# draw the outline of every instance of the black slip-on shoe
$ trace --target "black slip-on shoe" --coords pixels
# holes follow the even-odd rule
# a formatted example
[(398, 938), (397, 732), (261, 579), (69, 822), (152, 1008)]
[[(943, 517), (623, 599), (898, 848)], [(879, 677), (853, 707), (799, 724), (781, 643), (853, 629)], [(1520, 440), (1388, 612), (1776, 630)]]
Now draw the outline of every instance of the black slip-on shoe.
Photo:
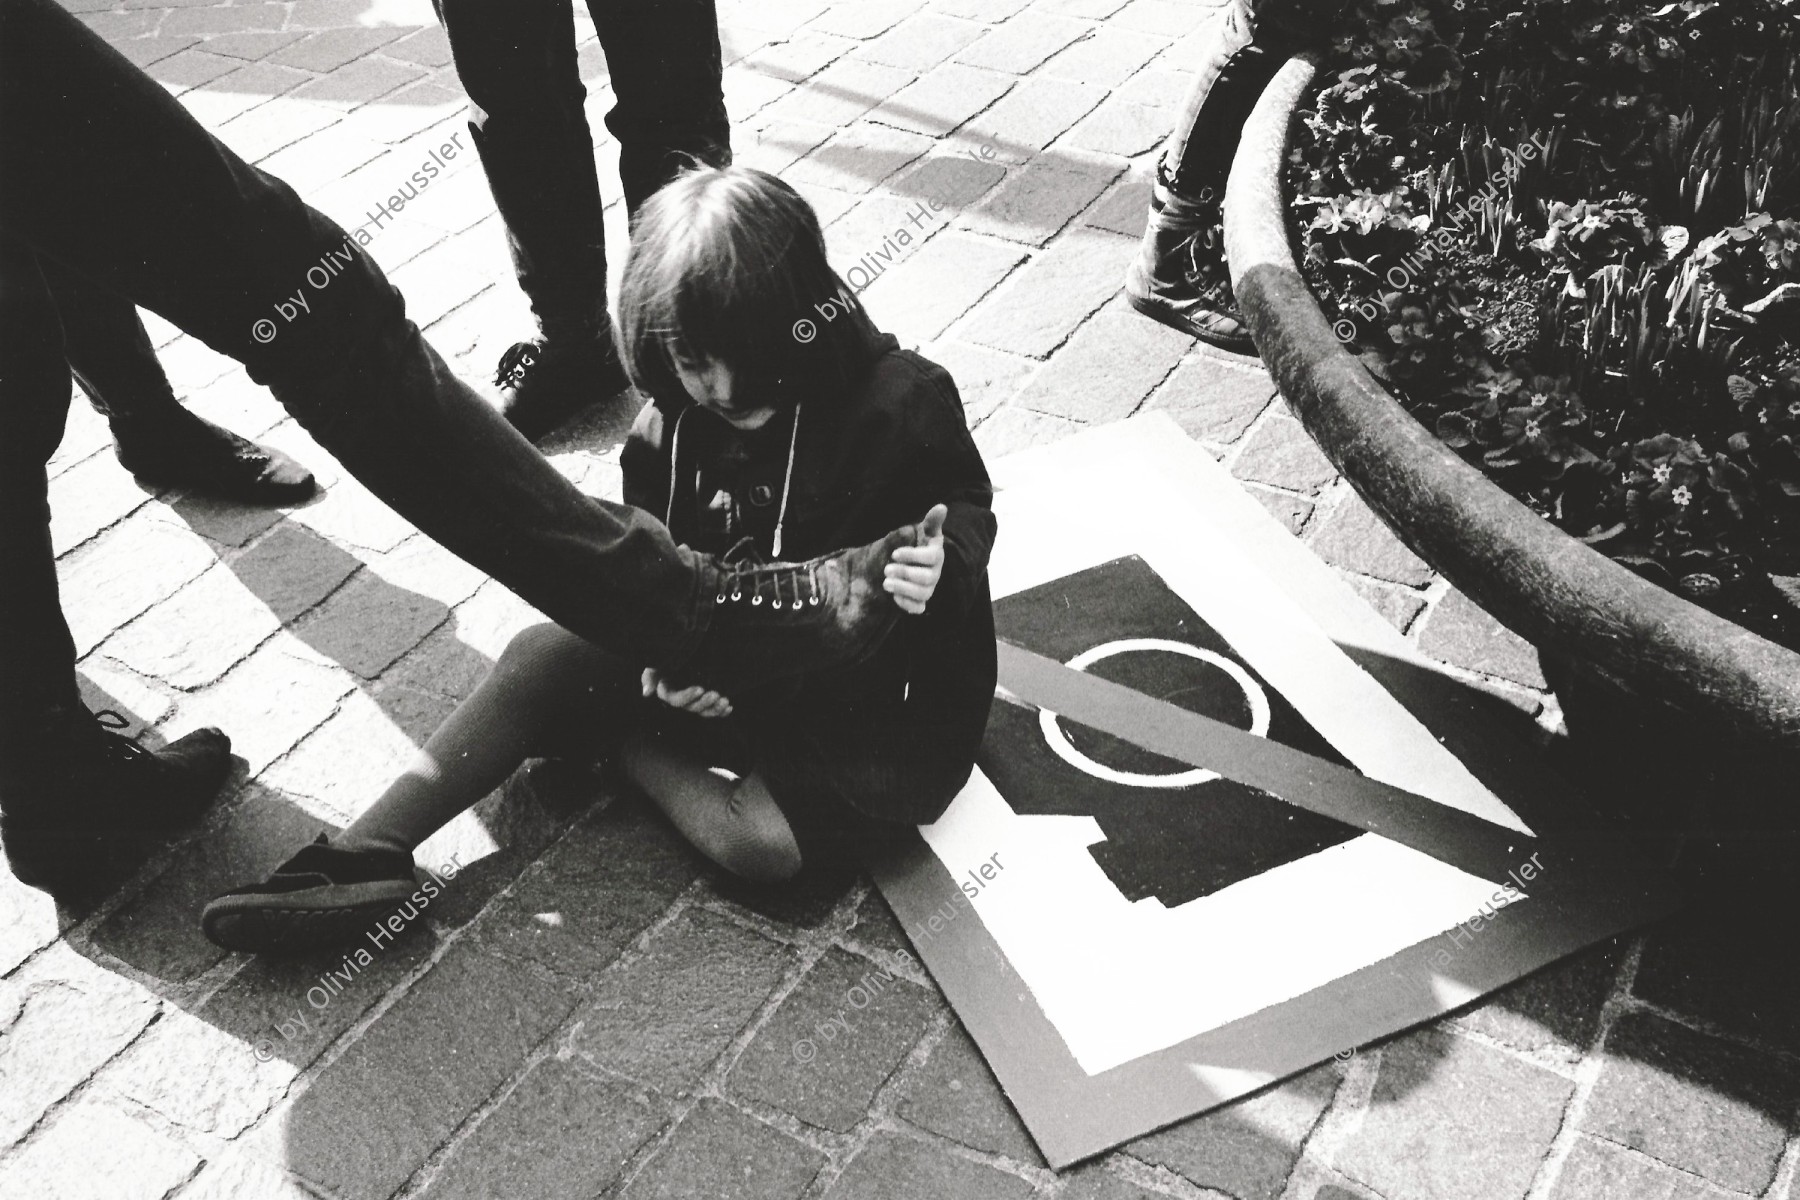
[(341, 945), (366, 932), (420, 891), (411, 856), (394, 852), (346, 850), (331, 846), (326, 835), (322, 834), (278, 868), (266, 881), (227, 892), (207, 903), (201, 917), (202, 930), (211, 941), (225, 949), (265, 953), (293, 953)]
[(253, 506), (298, 505), (316, 492), (315, 478), (307, 469), (281, 451), (255, 443), (177, 406), (172, 413), (115, 418), (112, 423), (119, 463), (143, 482), (159, 488), (173, 488)]

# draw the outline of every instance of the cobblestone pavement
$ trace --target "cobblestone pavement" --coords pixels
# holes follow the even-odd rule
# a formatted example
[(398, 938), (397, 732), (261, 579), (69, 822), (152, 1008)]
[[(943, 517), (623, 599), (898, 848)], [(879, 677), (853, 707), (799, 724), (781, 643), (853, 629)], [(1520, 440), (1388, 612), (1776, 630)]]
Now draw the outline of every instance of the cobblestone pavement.
[[(246, 764), (213, 814), (89, 912), (68, 912), (0, 874), (0, 1197), (166, 1197), (832, 1197), (1385, 1200), (1800, 1198), (1800, 1018), (1786, 938), (1727, 916), (1695, 917), (1579, 957), (1461, 1014), (1059, 1176), (1046, 1170), (936, 989), (921, 975), (885, 992), (854, 1036), (796, 1064), (795, 1031), (901, 933), (867, 883), (795, 895), (748, 892), (700, 864), (642, 807), (577, 778), (518, 780), (426, 846), (423, 862), (469, 864), (416, 936), (359, 962), (266, 963), (212, 949), (195, 927), (204, 897), (268, 869), (323, 825), (339, 825), (368, 801), (532, 613), (506, 591), (437, 549), (342, 473), (235, 365), (152, 319), (163, 362), (195, 410), (293, 451), (329, 485), (322, 500), (289, 512), (249, 511), (140, 488), (113, 461), (103, 423), (78, 399), (53, 469), (54, 535), (89, 697), (162, 738), (217, 721)], [(1303, 434), (1256, 363), (1214, 353), (1130, 313), (1117, 288), (1145, 208), (1148, 159), (1182, 94), (1204, 6), (1154, 0), (733, 0), (720, 8), (738, 156), (794, 181), (826, 220), (836, 261), (879, 274), (865, 295), (878, 321), (953, 369), (985, 452), (998, 455), (1144, 410), (1167, 410), (1418, 646), (1553, 727), (1535, 656), (1387, 535)], [(206, 0), (64, 0), (233, 146), (354, 227), (464, 126), (446, 44), (423, 0), (306, 0), (214, 6)], [(483, 179), (465, 154), (372, 241), (432, 341), (473, 377), (528, 327)], [(554, 460), (585, 489), (616, 493), (619, 413), (563, 436)], [(623, 244), (604, 65), (585, 14), (577, 28), (615, 247)], [(891, 264), (877, 252), (903, 226), (921, 237)]]

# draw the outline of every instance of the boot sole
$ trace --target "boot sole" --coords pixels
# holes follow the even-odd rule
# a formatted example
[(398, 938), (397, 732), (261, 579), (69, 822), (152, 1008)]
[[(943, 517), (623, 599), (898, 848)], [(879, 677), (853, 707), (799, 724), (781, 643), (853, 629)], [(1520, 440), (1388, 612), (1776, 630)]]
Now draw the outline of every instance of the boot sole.
[(1152, 298), (1138, 295), (1128, 290), (1126, 299), (1136, 311), (1164, 325), (1223, 350), (1251, 357), (1258, 357), (1258, 352), (1253, 340), (1248, 334), (1226, 335), (1217, 333), (1195, 324), (1174, 308)]
[(203, 909), (201, 928), (210, 941), (228, 950), (284, 954), (340, 946), (375, 927), (378, 921), (415, 893), (418, 885), (412, 880), (331, 885), (276, 895), (226, 895), (213, 900)]

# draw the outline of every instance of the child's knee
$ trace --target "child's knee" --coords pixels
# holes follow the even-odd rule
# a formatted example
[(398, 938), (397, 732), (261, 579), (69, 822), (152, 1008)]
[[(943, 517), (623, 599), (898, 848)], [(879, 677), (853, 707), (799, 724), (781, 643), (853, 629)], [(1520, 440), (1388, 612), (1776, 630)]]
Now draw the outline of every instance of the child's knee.
[(728, 861), (722, 864), (739, 876), (760, 883), (785, 882), (798, 874), (802, 865), (800, 850), (790, 826), (759, 776), (753, 773), (736, 784), (731, 800), (735, 834)]
[(543, 622), (525, 628), (514, 635), (503, 650), (497, 665), (512, 668), (540, 662), (556, 654), (576, 636), (552, 622)]

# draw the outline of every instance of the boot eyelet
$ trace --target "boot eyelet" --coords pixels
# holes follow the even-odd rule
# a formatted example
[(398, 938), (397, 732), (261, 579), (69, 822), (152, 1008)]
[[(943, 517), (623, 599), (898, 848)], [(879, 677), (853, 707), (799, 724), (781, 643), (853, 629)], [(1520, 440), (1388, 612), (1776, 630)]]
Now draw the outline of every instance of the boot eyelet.
[(742, 595), (741, 591), (734, 591), (730, 594), (730, 599), (734, 602), (740, 602), (742, 599)]
[(778, 610), (783, 608), (783, 601), (779, 599), (775, 599), (772, 603), (772, 608)]
[(715, 596), (715, 604), (722, 605), (726, 602), (727, 598), (726, 593), (720, 592)]
[(756, 606), (760, 606), (763, 602), (763, 598), (760, 594), (752, 597), (751, 603), (753, 607)]
[(818, 596), (815, 595), (808, 598), (807, 605), (814, 606), (818, 606), (821, 602)]

